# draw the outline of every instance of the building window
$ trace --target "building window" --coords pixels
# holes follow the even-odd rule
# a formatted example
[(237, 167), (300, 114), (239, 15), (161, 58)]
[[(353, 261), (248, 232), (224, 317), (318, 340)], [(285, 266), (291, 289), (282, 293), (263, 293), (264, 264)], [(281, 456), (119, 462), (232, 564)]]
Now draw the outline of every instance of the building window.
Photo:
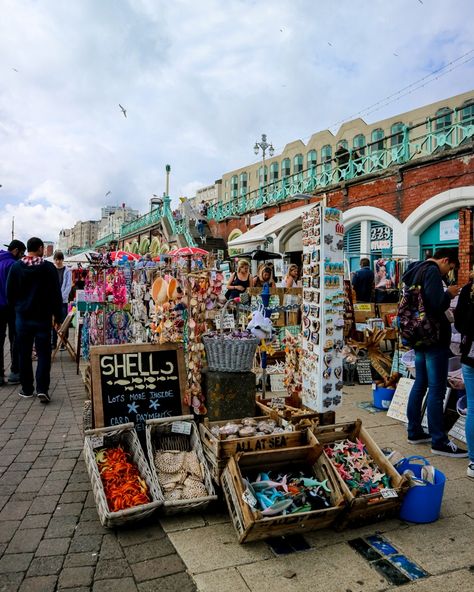
[(294, 173), (298, 173), (302, 171), (303, 169), (303, 164), (304, 160), (302, 154), (296, 154), (294, 158)]
[(286, 177), (290, 175), (291, 173), (291, 162), (289, 158), (287, 158), (282, 161), (281, 166), (281, 171), (282, 177)]
[(391, 127), (391, 146), (398, 146), (402, 144), (403, 142), (403, 136), (404, 136), (403, 132), (405, 125), (401, 122), (400, 122), (393, 124)]
[(322, 147), (321, 152), (321, 156), (322, 162), (326, 162), (331, 160), (332, 158), (332, 148), (330, 145), (326, 145)]
[(233, 175), (231, 179), (231, 198), (233, 198), (237, 197), (238, 193), (238, 179), (237, 175)]
[(277, 162), (272, 162), (270, 166), (270, 182), (274, 182), (278, 180), (279, 174), (279, 163)]
[(343, 139), (341, 139), (337, 144), (337, 148), (342, 147), (347, 150), (348, 150), (348, 144), (347, 140)]
[(366, 147), (366, 140), (364, 135), (362, 134), (357, 134), (353, 139), (353, 150), (357, 151), (357, 152), (359, 156), (363, 156), (365, 155)]
[(474, 99), (470, 99), (464, 103), (462, 108), (461, 115), (461, 121), (463, 125), (468, 125), (474, 123)]
[(373, 130), (371, 136), (371, 152), (376, 152), (384, 150), (384, 130), (380, 128), (376, 128), (378, 129)]
[(317, 151), (315, 150), (310, 150), (307, 154), (307, 169), (312, 169), (316, 167), (317, 163)]
[(246, 195), (247, 191), (248, 183), (248, 176), (246, 172), (244, 172), (240, 174), (240, 194), (241, 196)]
[(264, 166), (260, 166), (258, 171), (259, 175), (258, 174), (259, 181), (259, 185), (262, 186), (267, 184), (268, 176), (268, 171), (267, 166), (263, 167)]
[(435, 115), (436, 119), (435, 120), (435, 127), (434, 125), (436, 131), (444, 130), (446, 128), (450, 127), (452, 123), (452, 109), (445, 107), (438, 110)]

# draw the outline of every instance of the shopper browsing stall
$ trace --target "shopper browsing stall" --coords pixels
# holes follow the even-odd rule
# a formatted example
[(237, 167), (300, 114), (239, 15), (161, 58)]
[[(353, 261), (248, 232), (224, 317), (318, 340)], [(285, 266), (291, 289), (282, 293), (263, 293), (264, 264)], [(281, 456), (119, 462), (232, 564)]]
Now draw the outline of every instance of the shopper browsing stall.
[(245, 260), (240, 260), (238, 263), (236, 272), (232, 273), (226, 286), (227, 290), (225, 294), (226, 299), (229, 300), (241, 296), (249, 287), (253, 287), (253, 279), (250, 273), (250, 268), (249, 263)]
[(467, 399), (467, 413), (465, 430), (469, 457), (469, 464), (467, 470), (467, 476), (474, 479), (474, 270), (471, 274), (471, 280), (462, 288), (455, 311), (455, 328), (460, 332), (462, 337), (461, 344), (461, 358), (463, 379), (466, 391)]
[(257, 274), (254, 278), (254, 287), (263, 287), (266, 283), (270, 287), (275, 287), (275, 283), (271, 267), (267, 266), (265, 263), (259, 266)]
[(297, 284), (299, 276), (299, 270), (298, 265), (292, 263), (289, 267), (287, 274), (284, 279), (284, 287), (288, 288), (292, 288), (297, 287)]

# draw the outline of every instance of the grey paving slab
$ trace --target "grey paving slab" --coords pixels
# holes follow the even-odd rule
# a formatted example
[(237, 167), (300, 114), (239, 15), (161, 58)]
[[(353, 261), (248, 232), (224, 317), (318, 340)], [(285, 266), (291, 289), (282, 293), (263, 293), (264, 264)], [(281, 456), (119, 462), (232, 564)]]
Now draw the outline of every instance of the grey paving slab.
[(5, 520), (1, 522), (0, 533), (0, 543), (9, 543), (12, 538), (19, 527), (21, 523), (19, 520), (15, 520), (9, 521)]
[(17, 592), (24, 577), (23, 573), (18, 572), (16, 573), (0, 573), (0, 590), (3, 592)]
[[(191, 577), (186, 572), (181, 572), (179, 573), (143, 582), (138, 584), (138, 588), (139, 592), (155, 592), (159, 590), (161, 592), (195, 592), (196, 587)], [(234, 588), (234, 592), (241, 592), (236, 588)]]
[(32, 577), (48, 575), (58, 575), (60, 572), (64, 562), (64, 555), (55, 556), (36, 558), (33, 559), (30, 565), (27, 573), (27, 577)]
[(61, 572), (59, 578), (59, 588), (70, 588), (80, 586), (89, 586), (92, 584), (94, 573), (94, 568), (91, 566), (84, 566), (80, 567), (65, 567)]
[(161, 576), (179, 573), (185, 571), (185, 567), (184, 564), (178, 555), (174, 554), (168, 556), (151, 559), (131, 565), (132, 572), (136, 581), (140, 582), (153, 579), (156, 579), (156, 574), (160, 574)]
[(14, 554), (4, 554), (0, 559), (0, 573), (23, 572), (27, 570), (33, 558), (33, 553), (18, 553)]
[(34, 528), (36, 529), (18, 530), (17, 531), (11, 540), (6, 551), (8, 553), (17, 553), (34, 552), (42, 538), (45, 531), (43, 528)]
[(99, 559), (96, 568), (94, 576), (96, 580), (105, 579), (112, 579), (132, 576), (132, 572), (129, 564), (128, 557), (125, 559)]
[(93, 585), (92, 592), (137, 592), (138, 590), (137, 586), (133, 578), (128, 578), (108, 580), (101, 580), (95, 581)]
[(83, 552), (78, 553), (68, 553), (65, 558), (64, 565), (66, 567), (74, 567), (93, 566), (97, 564), (98, 558), (98, 553)]
[(31, 505), (29, 509), (29, 514), (42, 514), (46, 513), (51, 514), (56, 509), (59, 499), (60, 495), (50, 495), (44, 496), (36, 497)]
[(57, 576), (49, 576), (27, 577), (21, 584), (18, 592), (55, 592), (56, 590)]
[(31, 505), (32, 505), (30, 501), (9, 501), (4, 507), (0, 513), (0, 521), (7, 520), (20, 520), (24, 518), (28, 511)]
[(68, 551), (71, 540), (70, 538), (57, 538), (53, 539), (49, 539), (41, 541), (37, 548), (35, 555), (38, 557), (50, 556), (59, 555), (65, 555)]
[(48, 524), (51, 518), (50, 514), (39, 514), (35, 515), (27, 515), (21, 522), (19, 527), (20, 529), (41, 528), (45, 528)]

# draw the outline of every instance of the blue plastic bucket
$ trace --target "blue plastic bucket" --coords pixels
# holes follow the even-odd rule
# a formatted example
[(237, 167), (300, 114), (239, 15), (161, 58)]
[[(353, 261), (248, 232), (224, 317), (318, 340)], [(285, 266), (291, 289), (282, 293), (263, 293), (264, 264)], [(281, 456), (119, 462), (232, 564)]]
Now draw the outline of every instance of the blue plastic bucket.
[(389, 389), (381, 387), (376, 387), (373, 391), (373, 404), (375, 408), (386, 410), (390, 407), (390, 404), (393, 398), (395, 391), (394, 389)]
[[(443, 496), (446, 479), (445, 475), (437, 469), (435, 471), (435, 484), (427, 483), (423, 486), (413, 486), (409, 488), (403, 500), (400, 512), (400, 519), (410, 522), (417, 523), (427, 523), (436, 521), (439, 517)], [(401, 475), (406, 470), (411, 470), (417, 478), (421, 478), (421, 474), (422, 466), (430, 464), (428, 460), (421, 456), (411, 456), (397, 463), (396, 468)], [(411, 461), (421, 461), (422, 464), (416, 463)]]

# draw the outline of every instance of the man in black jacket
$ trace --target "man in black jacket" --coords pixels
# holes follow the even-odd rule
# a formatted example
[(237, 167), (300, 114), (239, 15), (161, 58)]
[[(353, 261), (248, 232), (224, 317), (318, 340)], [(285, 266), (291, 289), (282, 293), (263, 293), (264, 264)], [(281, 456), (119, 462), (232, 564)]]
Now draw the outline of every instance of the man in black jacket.
[[(421, 285), (421, 292), (427, 316), (438, 324), (439, 328), (438, 342), (434, 345), (422, 347), (415, 347), (415, 363), (416, 379), (410, 393), (407, 407), (408, 427), (408, 443), (417, 444), (431, 441), (432, 445), (431, 450), (433, 454), (461, 458), (467, 457), (467, 451), (461, 449), (447, 437), (444, 424), (444, 399), (447, 387), (448, 365), (450, 354), (451, 326), (446, 314), (452, 300), (459, 292), (459, 286), (450, 286), (445, 289), (442, 278), (459, 265), (456, 252), (448, 248), (440, 248), (428, 260), (411, 265), (402, 279), (406, 286)], [(427, 411), (429, 434), (422, 429), (422, 402), (427, 389)]]
[(372, 298), (372, 293), (374, 285), (374, 273), (370, 267), (370, 261), (367, 257), (360, 260), (360, 269), (354, 273), (352, 280), (352, 286), (356, 294), (357, 302), (371, 302)]
[(42, 403), (49, 403), (50, 399), (49, 391), (51, 358), (51, 329), (53, 318), (60, 319), (62, 312), (62, 300), (57, 271), (53, 264), (43, 259), (44, 244), (41, 239), (32, 236), (27, 243), (27, 255), (12, 265), (7, 282), (7, 297), (9, 304), (15, 308), (16, 318), (16, 328), (19, 351), (21, 389), (19, 395), (24, 398), (30, 398), (34, 396), (34, 385), (32, 361), (32, 351), (34, 343), (38, 360), (36, 372), (36, 393)]

